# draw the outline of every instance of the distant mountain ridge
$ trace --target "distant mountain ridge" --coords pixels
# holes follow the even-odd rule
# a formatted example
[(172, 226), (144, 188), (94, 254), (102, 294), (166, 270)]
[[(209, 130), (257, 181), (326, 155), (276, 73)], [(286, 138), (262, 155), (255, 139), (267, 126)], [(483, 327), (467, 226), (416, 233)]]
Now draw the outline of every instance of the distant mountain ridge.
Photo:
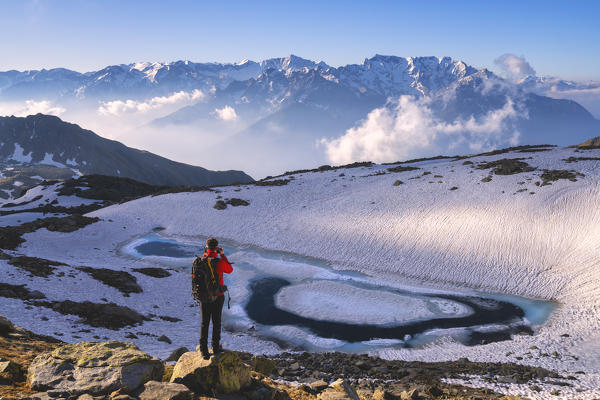
[[(373, 110), (386, 108), (391, 111), (401, 96), (413, 96), (435, 125), (457, 126), (478, 125), (476, 133), (457, 132), (461, 139), (443, 138), (439, 144), (415, 153), (412, 158), (444, 153), (468, 153), (472, 151), (525, 144), (553, 143), (559, 145), (570, 145), (600, 134), (600, 121), (577, 102), (545, 95), (554, 80), (534, 77), (517, 82), (505, 80), (486, 69), (479, 69), (449, 57), (404, 57), (376, 55), (357, 64), (335, 67), (293, 55), (258, 62), (246, 60), (236, 63), (196, 63), (188, 61), (142, 63), (108, 66), (98, 71), (83, 73), (63, 69), (0, 72), (0, 101), (37, 99), (53, 101), (68, 110), (82, 108), (96, 112), (103, 105), (114, 100), (147, 102), (158, 96), (170, 96), (177, 92), (202, 91), (196, 100), (182, 103), (152, 121), (148, 126), (160, 130), (192, 127), (199, 137), (204, 134), (220, 137), (218, 148), (227, 148), (226, 164), (260, 175), (272, 174), (281, 169), (295, 169), (332, 162), (318, 144), (339, 138), (364, 122)], [(486, 121), (493, 122), (501, 117), (502, 131), (486, 132)], [(555, 83), (562, 88), (569, 88), (569, 82)]]
[(434, 90), (476, 70), (460, 61), (455, 61), (447, 57), (401, 57), (376, 55), (360, 64), (352, 64), (336, 68), (330, 66), (323, 62), (317, 62), (292, 55), (286, 57), (269, 59), (259, 62), (247, 60), (237, 63), (196, 63), (188, 61), (177, 61), (168, 63), (146, 62), (108, 66), (100, 70), (82, 73), (62, 68), (22, 71), (10, 71), (0, 72), (0, 97), (7, 99), (32, 98), (46, 98), (55, 99), (73, 96), (81, 99), (89, 97), (108, 99), (125, 93), (132, 97), (169, 94), (173, 91), (198, 89), (205, 90), (212, 88), (222, 89), (234, 81), (246, 81), (250, 79), (259, 79), (260, 75), (270, 70), (282, 71), (286, 74), (314, 69), (327, 79), (344, 82), (361, 94), (365, 89), (385, 95), (396, 95), (413, 89), (420, 92)]
[(132, 178), (138, 181), (155, 185), (174, 186), (202, 186), (249, 182), (254, 180), (241, 171), (214, 171), (169, 160), (149, 152), (128, 147), (119, 142), (102, 138), (93, 132), (63, 121), (58, 117), (40, 114), (24, 117), (0, 117), (0, 160), (7, 164), (24, 165), (44, 165), (73, 170), (76, 174), (97, 174)]

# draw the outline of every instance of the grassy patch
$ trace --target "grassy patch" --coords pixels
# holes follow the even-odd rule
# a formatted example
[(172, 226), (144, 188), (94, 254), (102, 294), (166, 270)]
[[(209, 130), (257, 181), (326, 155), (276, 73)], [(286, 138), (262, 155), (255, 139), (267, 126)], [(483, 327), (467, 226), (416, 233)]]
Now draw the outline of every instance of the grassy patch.
[(392, 167), (387, 169), (387, 171), (395, 173), (410, 171), (416, 170), (420, 169), (418, 167), (408, 166), (395, 166), (397, 167)]
[(480, 163), (477, 167), (479, 169), (493, 169), (493, 173), (497, 175), (511, 175), (526, 172), (530, 172), (536, 169), (525, 162), (518, 159), (503, 159), (487, 162)]
[(137, 278), (128, 272), (103, 268), (79, 267), (77, 269), (90, 275), (94, 279), (101, 282), (106, 285), (115, 288), (124, 294), (135, 293), (142, 293), (142, 288), (137, 283)]
[(552, 182), (564, 179), (568, 180), (572, 182), (576, 182), (578, 177), (584, 177), (585, 175), (581, 173), (575, 171), (563, 170), (545, 170), (540, 177), (542, 180), (541, 186), (549, 185)]

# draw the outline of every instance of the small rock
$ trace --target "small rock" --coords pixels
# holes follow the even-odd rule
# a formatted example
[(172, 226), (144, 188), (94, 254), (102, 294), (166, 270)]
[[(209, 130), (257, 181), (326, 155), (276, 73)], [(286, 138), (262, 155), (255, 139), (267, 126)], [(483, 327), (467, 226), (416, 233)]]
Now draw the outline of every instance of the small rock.
[(384, 390), (379, 389), (375, 390), (372, 396), (372, 400), (392, 400), (396, 397), (389, 392), (385, 390)]
[(23, 378), (23, 372), (20, 365), (12, 361), (9, 360), (5, 361), (0, 361), (0, 384), (2, 381), (13, 382), (21, 381)]
[(295, 363), (290, 364), (287, 369), (292, 371), (296, 371), (300, 369), (300, 364), (297, 362), (293, 362)]
[(157, 399), (164, 400), (185, 400), (192, 399), (192, 392), (185, 386), (181, 384), (155, 381), (150, 381), (145, 383), (142, 391), (138, 396), (140, 400), (153, 400)]
[(14, 326), (11, 321), (4, 317), (5, 316), (0, 315), (0, 336), (6, 336), (6, 335), (14, 330)]
[(331, 388), (329, 388), (321, 392), (317, 397), (317, 399), (322, 400), (354, 400), (345, 393), (346, 392), (341, 392)]
[(175, 362), (185, 353), (190, 351), (185, 347), (180, 347), (172, 352), (166, 359), (165, 361), (170, 362), (175, 361)]
[(331, 383), (330, 387), (339, 392), (342, 392), (346, 394), (350, 399), (355, 400), (359, 400), (358, 394), (356, 392), (351, 386), (347, 380), (341, 379), (339, 379)]
[(81, 395), (76, 399), (79, 400), (94, 400), (94, 397), (89, 394), (86, 393)]
[(165, 335), (160, 336), (157, 340), (163, 342), (165, 342), (169, 344), (172, 344), (172, 341)]
[(310, 389), (316, 392), (320, 392), (325, 389), (329, 386), (328, 383), (322, 380), (318, 380), (313, 382), (309, 384)]
[(401, 400), (414, 400), (418, 399), (418, 389), (416, 388), (414, 388), (409, 391), (403, 391), (400, 396), (401, 398)]

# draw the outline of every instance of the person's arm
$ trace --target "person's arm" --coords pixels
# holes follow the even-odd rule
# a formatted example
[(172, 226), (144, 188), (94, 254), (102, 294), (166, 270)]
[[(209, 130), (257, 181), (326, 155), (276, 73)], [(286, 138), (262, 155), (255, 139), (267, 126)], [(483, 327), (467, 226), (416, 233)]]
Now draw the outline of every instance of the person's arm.
[(232, 266), (229, 262), (222, 249), (219, 250), (220, 258), (218, 266), (221, 271), (228, 274), (232, 272), (233, 271), (233, 267)]

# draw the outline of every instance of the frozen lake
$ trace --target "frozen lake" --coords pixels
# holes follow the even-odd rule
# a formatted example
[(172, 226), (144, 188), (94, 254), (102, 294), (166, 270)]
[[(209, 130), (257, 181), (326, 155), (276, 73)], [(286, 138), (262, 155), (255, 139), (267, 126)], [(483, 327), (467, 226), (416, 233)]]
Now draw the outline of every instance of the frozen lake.
[[(224, 276), (232, 297), (231, 310), (224, 310), (224, 328), (232, 332), (250, 332), (266, 340), (272, 340), (292, 348), (311, 350), (363, 351), (379, 347), (418, 347), (441, 338), (449, 338), (469, 346), (511, 339), (514, 334), (533, 334), (536, 327), (544, 323), (555, 307), (555, 303), (512, 296), (486, 294), (475, 292), (449, 292), (392, 284), (359, 273), (334, 270), (321, 260), (231, 243), (222, 242), (230, 261), (234, 263), (234, 274)], [(158, 230), (126, 243), (121, 249), (122, 254), (172, 268), (190, 268), (193, 258), (203, 252), (203, 239), (164, 238)]]

